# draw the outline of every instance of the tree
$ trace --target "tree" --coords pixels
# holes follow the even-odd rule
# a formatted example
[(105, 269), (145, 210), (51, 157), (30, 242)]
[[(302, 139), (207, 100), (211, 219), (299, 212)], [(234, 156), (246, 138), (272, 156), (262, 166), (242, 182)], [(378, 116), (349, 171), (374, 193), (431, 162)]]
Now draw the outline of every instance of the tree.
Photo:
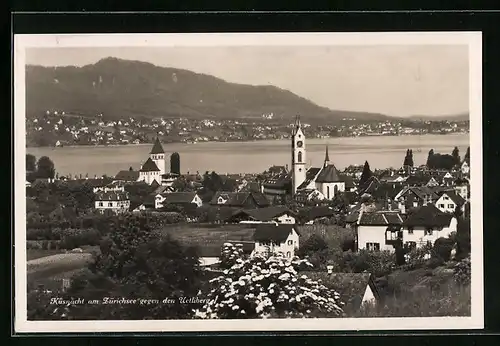
[(470, 218), (463, 218), (458, 220), (456, 238), (457, 244), (456, 259), (462, 259), (466, 257), (470, 254), (471, 248), (471, 231)]
[[(101, 304), (97, 306), (81, 305), (71, 307), (69, 314), (70, 319), (171, 319), (190, 318), (194, 305), (183, 303), (181, 297), (194, 297), (200, 289), (203, 272), (200, 267), (197, 249), (193, 247), (185, 247), (169, 236), (158, 240), (149, 227), (145, 217), (128, 216), (115, 222), (112, 230), (107, 237), (103, 239), (100, 246), (101, 252), (89, 266), (90, 272), (74, 281), (68, 293), (86, 299), (97, 299), (101, 300), (105, 297), (126, 298), (137, 302), (128, 304)], [(169, 302), (162, 302), (167, 297)]]
[(413, 155), (412, 149), (409, 150), (408, 166), (412, 167), (414, 166)]
[(427, 160), (426, 165), (429, 168), (433, 168), (431, 167), (432, 163), (432, 159), (434, 155), (434, 151), (433, 149), (429, 149), (431, 150), (429, 151)]
[(341, 300), (338, 293), (326, 287), (320, 282), (310, 279), (305, 275), (299, 276), (298, 267), (307, 263), (307, 261), (296, 259), (289, 259), (279, 256), (267, 258), (258, 256), (245, 260), (239, 259), (235, 265), (225, 271), (222, 275), (211, 280), (211, 291), (202, 294), (207, 303), (195, 311), (195, 317), (203, 319), (240, 319), (302, 317), (334, 317), (343, 315)]
[(220, 261), (220, 267), (224, 269), (228, 269), (235, 265), (238, 259), (243, 259), (244, 255), (242, 244), (224, 243), (221, 250)]
[(308, 260), (313, 266), (316, 269), (325, 265), (330, 258), (331, 254), (329, 247), (324, 238), (317, 234), (313, 234), (302, 244), (297, 252), (297, 256), (301, 258), (307, 258)]
[(440, 259), (444, 261), (446, 261), (450, 260), (451, 254), (454, 244), (452, 239), (448, 238), (440, 237), (435, 241), (432, 253), (435, 257)]
[(38, 160), (37, 165), (37, 177), (39, 178), (50, 179), (48, 178), (53, 179), (55, 175), (55, 169), (54, 164), (49, 157), (45, 156), (43, 156)]
[(359, 185), (359, 190), (363, 190), (366, 189), (366, 184), (373, 174), (370, 168), (368, 161), (365, 161), (365, 163), (363, 169), (362, 174), (360, 178)]
[(26, 154), (26, 171), (28, 172), (32, 172), (36, 171), (36, 158), (34, 155), (30, 154)]
[(470, 147), (468, 147), (466, 153), (464, 157), (464, 160), (469, 162), (470, 160)]
[(461, 164), (460, 163), (460, 158), (459, 151), (458, 147), (455, 147), (452, 152), (452, 156), (454, 160), (454, 163), (457, 165)]
[(409, 165), (409, 159), (410, 151), (408, 148), (404, 159), (403, 166), (404, 167), (410, 166)]
[(176, 152), (174, 152), (170, 157), (170, 169), (171, 173), (180, 174), (180, 155)]

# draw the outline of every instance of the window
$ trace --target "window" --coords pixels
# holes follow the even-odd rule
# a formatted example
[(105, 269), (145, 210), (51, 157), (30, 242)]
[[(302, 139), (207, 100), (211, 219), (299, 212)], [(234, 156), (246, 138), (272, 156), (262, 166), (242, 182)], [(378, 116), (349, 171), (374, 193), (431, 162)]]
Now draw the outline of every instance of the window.
[(445, 206), (445, 204), (439, 204), (438, 207), (440, 208), (444, 208)]
[(432, 242), (431, 241), (427, 241), (427, 243), (426, 243), (428, 247), (432, 247)]
[(112, 201), (111, 203), (110, 201), (108, 204), (109, 207), (112, 207), (113, 205)]
[(447, 196), (443, 196), (444, 201), (445, 200), (449, 200), (449, 197)]
[(286, 255), (289, 259), (291, 256), (291, 252), (287, 252)]
[(103, 202), (99, 202), (99, 206), (102, 207), (103, 207)]
[(431, 228), (426, 228), (424, 232), (425, 235), (432, 235), (433, 233), (433, 229)]
[(366, 249), (370, 251), (379, 251), (380, 249), (380, 244), (378, 243), (366, 243)]
[(297, 162), (300, 163), (302, 162), (302, 152), (300, 151), (299, 150), (298, 155)]
[(288, 240), (287, 245), (293, 245), (293, 240)]
[(409, 227), (408, 230), (408, 234), (413, 234), (414, 232), (412, 231), (414, 231), (413, 227)]
[(455, 205), (453, 204), (448, 204), (448, 208), (455, 208)]
[(413, 202), (413, 207), (418, 207), (418, 202), (416, 201)]
[(327, 199), (330, 199), (330, 186), (327, 186)]
[(303, 170), (300, 168), (297, 170), (300, 172)]

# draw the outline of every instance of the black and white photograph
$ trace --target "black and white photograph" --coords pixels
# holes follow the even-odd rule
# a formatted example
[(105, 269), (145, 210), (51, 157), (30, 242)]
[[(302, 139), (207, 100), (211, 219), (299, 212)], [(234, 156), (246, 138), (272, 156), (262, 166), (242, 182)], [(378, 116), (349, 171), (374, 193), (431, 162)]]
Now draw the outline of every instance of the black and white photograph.
[(392, 33), (336, 33), (15, 35), (14, 58), (15, 231), (15, 329), (19, 332), (57, 332), (305, 331), (483, 329), (483, 294), (481, 32), (398, 32)]

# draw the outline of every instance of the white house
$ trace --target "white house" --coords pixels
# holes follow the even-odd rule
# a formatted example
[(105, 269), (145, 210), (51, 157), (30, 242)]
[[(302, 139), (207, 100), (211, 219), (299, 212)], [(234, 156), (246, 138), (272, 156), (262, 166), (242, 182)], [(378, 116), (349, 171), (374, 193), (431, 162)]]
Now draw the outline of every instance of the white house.
[(281, 253), (286, 257), (290, 258), (295, 256), (295, 252), (299, 247), (299, 233), (293, 224), (259, 224), (256, 228), (253, 236), (255, 243), (254, 254), (274, 254)]
[(469, 185), (467, 181), (459, 181), (454, 187), (456, 193), (466, 201), (470, 200), (469, 199)]
[(446, 191), (442, 193), (442, 194), (436, 202), (435, 205), (440, 211), (447, 213), (454, 213), (457, 207), (458, 206), (463, 212), (464, 206), (466, 201), (459, 195), (454, 191)]
[(194, 192), (175, 192), (165, 193), (166, 192), (155, 195), (155, 209), (160, 209), (167, 205), (186, 205), (193, 204), (197, 206), (197, 207), (201, 207), (203, 203), (201, 198)]
[(427, 244), (432, 246), (436, 240), (441, 237), (448, 237), (452, 232), (456, 232), (457, 228), (457, 220), (452, 214), (443, 212), (431, 204), (421, 207), (409, 214), (403, 225), (403, 233), (402, 238), (404, 246), (413, 247), (421, 247)]
[(404, 221), (399, 211), (384, 211), (364, 212), (361, 209), (357, 222), (353, 225), (356, 231), (357, 245), (357, 249), (359, 250), (363, 249), (373, 251), (395, 251), (394, 246), (396, 242), (402, 240), (402, 225)]
[(116, 212), (125, 212), (129, 210), (130, 206), (130, 200), (128, 194), (129, 193), (117, 191), (119, 192), (110, 191), (112, 192), (100, 192), (96, 193), (95, 200), (95, 209), (102, 211), (109, 210)]
[(467, 175), (470, 173), (470, 162), (467, 162), (470, 160), (465, 160), (462, 162), (461, 169), (462, 174)]

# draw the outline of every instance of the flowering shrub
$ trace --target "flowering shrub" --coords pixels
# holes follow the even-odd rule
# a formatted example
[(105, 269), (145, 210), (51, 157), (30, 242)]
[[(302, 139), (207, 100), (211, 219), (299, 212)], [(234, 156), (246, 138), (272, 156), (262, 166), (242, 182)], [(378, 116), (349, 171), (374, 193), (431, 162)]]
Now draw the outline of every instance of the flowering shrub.
[(405, 269), (410, 270), (422, 267), (431, 258), (432, 254), (432, 246), (426, 244), (426, 245), (412, 250), (405, 254), (405, 260), (406, 262)]
[(296, 317), (302, 318), (309, 317), (330, 317), (343, 315), (339, 294), (321, 284), (321, 282), (308, 279), (305, 275), (299, 276), (297, 269), (308, 262), (297, 258), (289, 259), (278, 255), (267, 258), (256, 256), (246, 260), (237, 259), (235, 265), (228, 269), (224, 270), (223, 275), (211, 280), (212, 290), (203, 298), (209, 300), (201, 309), (195, 310), (195, 317), (205, 319), (223, 319), (261, 318)]
[(465, 258), (455, 265), (454, 271), (454, 275), (456, 282), (462, 285), (466, 285), (470, 283), (471, 277), (471, 261), (470, 256)]
[(220, 267), (226, 269), (231, 267), (236, 264), (237, 259), (242, 258), (244, 254), (243, 252), (243, 248), (242, 244), (224, 243), (222, 247), (220, 259)]

